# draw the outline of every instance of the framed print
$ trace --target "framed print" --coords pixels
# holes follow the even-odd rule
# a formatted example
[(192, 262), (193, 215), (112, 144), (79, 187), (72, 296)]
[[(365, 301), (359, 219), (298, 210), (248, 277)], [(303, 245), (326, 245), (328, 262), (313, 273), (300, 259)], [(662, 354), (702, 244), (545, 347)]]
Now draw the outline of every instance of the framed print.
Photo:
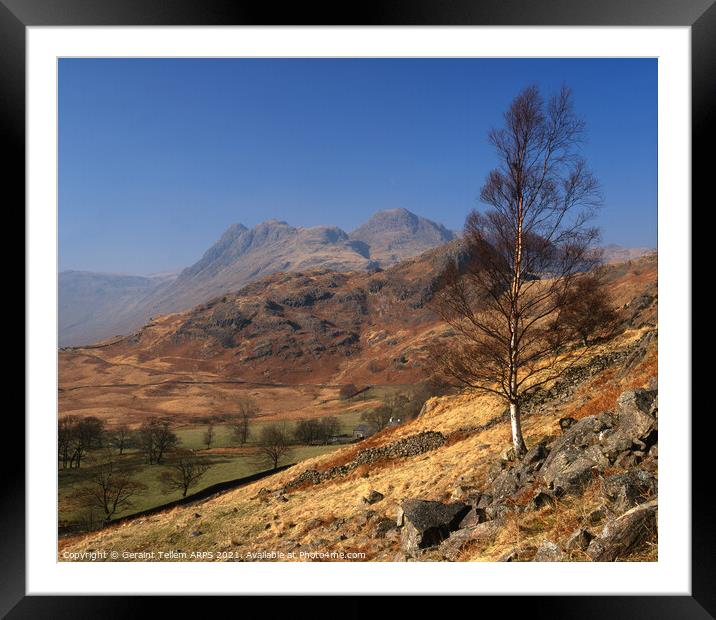
[(97, 6), (4, 0), (0, 5), (4, 133), (10, 158), (8, 179), (26, 213), (26, 418), (7, 437), (25, 436), (24, 477), (9, 471), (2, 512), (6, 536), (2, 610), (8, 617), (127, 614), (140, 598), (112, 598), (127, 595), (183, 596), (181, 606), (204, 604), (186, 595), (517, 595), (514, 604), (553, 617), (713, 617), (713, 535), (706, 503), (708, 418), (691, 407), (691, 190), (704, 187), (705, 159), (696, 151), (711, 141), (715, 9), (709, 1), (649, 4), (470, 3), (363, 6), (347, 17), (314, 11), (267, 14), (256, 6), (220, 2)]

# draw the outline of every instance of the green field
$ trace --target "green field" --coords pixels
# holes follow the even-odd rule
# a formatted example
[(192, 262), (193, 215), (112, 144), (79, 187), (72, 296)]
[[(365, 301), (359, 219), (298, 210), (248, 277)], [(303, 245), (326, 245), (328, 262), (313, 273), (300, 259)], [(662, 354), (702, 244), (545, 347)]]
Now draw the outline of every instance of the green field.
[[(122, 465), (132, 468), (132, 477), (148, 486), (147, 491), (133, 501), (133, 506), (117, 513), (114, 518), (155, 507), (181, 498), (180, 491), (165, 493), (160, 482), (160, 475), (166, 469), (160, 464), (147, 465), (144, 455), (130, 448), (121, 458)], [(206, 454), (213, 465), (195, 486), (188, 491), (191, 494), (218, 483), (248, 476), (270, 468), (260, 457), (257, 445), (250, 441), (244, 454)], [(69, 505), (68, 498), (75, 489), (86, 485), (92, 474), (93, 468), (88, 459), (79, 469), (59, 469), (59, 520), (61, 524), (75, 522), (82, 519), (82, 512), (74, 509)], [(176, 429), (181, 447), (196, 450), (200, 455), (204, 448), (203, 437), (206, 425)], [(340, 446), (315, 446), (295, 445), (280, 464), (293, 463), (335, 450)], [(215, 442), (211, 448), (225, 448), (234, 447), (228, 428), (224, 426), (215, 426)], [(260, 425), (256, 424), (253, 429), (258, 437)]]
[[(205, 454), (213, 465), (195, 486), (189, 489), (189, 494), (195, 493), (211, 485), (248, 476), (267, 469), (271, 466), (259, 458), (258, 442), (263, 426), (276, 422), (264, 421), (259, 418), (252, 423), (249, 440), (240, 452), (210, 453), (224, 448), (238, 448), (227, 425), (215, 425), (211, 452)], [(148, 486), (146, 492), (134, 499), (132, 506), (114, 514), (115, 518), (152, 508), (181, 498), (180, 491), (165, 493), (160, 482), (160, 475), (166, 469), (161, 465), (148, 465), (143, 454), (135, 449), (128, 449), (121, 458), (122, 464), (132, 469), (132, 477)], [(65, 524), (77, 523), (85, 518), (83, 511), (72, 507), (67, 500), (74, 490), (87, 485), (93, 470), (90, 459), (86, 459), (80, 469), (58, 469), (59, 503), (59, 523)], [(173, 429), (179, 439), (180, 447), (197, 451), (200, 455), (205, 449), (204, 436), (206, 424), (185, 425)], [(409, 386), (375, 386), (345, 401), (348, 406), (370, 401), (380, 401), (393, 394), (406, 392)], [(339, 449), (337, 445), (324, 445), (316, 446), (296, 445), (280, 464), (293, 463)], [(367, 409), (350, 409), (338, 416), (341, 434), (351, 436), (354, 428), (361, 422), (361, 412)], [(285, 423), (291, 435), (296, 421)]]

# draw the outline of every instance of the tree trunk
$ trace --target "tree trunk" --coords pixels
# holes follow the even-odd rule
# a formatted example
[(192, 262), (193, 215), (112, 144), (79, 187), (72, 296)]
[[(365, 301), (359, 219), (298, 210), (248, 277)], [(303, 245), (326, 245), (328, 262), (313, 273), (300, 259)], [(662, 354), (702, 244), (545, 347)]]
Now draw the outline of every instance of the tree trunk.
[(520, 416), (520, 408), (518, 403), (512, 402), (510, 405), (510, 416), (513, 446), (516, 458), (520, 457), (526, 453), (526, 446), (522, 434)]

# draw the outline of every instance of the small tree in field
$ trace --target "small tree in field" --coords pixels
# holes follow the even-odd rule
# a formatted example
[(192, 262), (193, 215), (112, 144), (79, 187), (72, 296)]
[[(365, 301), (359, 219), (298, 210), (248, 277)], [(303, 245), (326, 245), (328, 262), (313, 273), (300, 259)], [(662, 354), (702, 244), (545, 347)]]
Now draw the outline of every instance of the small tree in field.
[(237, 413), (233, 416), (229, 425), (231, 429), (233, 439), (241, 445), (245, 444), (248, 440), (251, 432), (251, 423), (259, 415), (259, 409), (255, 400), (249, 397), (243, 397), (238, 400), (237, 405)]
[(140, 428), (138, 432), (139, 443), (142, 450), (146, 456), (149, 464), (160, 464), (165, 455), (176, 447), (179, 442), (177, 435), (172, 431), (168, 421), (153, 417), (146, 421)]
[(120, 456), (124, 453), (124, 450), (131, 446), (132, 440), (132, 432), (126, 424), (122, 424), (108, 431), (108, 442), (111, 447), (115, 448)]
[(203, 436), (203, 440), (207, 450), (210, 449), (213, 443), (215, 433), (214, 428), (214, 424), (210, 422), (207, 426)]
[(93, 416), (70, 416), (61, 417), (58, 422), (58, 449), (59, 459), (62, 463), (63, 468), (80, 468), (82, 462), (91, 450), (102, 448), (105, 433), (103, 421)]
[(135, 498), (146, 492), (147, 486), (133, 478), (129, 469), (121, 467), (112, 453), (108, 449), (101, 458), (106, 459), (95, 466), (86, 485), (73, 492), (70, 497), (71, 501), (88, 510), (97, 510), (103, 517), (104, 523), (109, 522), (116, 513), (132, 506)]
[(297, 442), (302, 444), (309, 445), (319, 440), (321, 435), (320, 420), (312, 419), (307, 420), (299, 420), (296, 425), (294, 432), (294, 435)]
[(164, 493), (170, 493), (176, 491), (181, 491), (182, 497), (186, 497), (188, 490), (196, 485), (204, 475), (210, 468), (211, 464), (208, 460), (198, 457), (192, 452), (188, 450), (175, 451), (168, 460), (165, 471), (161, 474), (160, 479)]
[(276, 424), (272, 424), (264, 427), (261, 432), (259, 453), (263, 461), (268, 462), (274, 470), (278, 467), (279, 463), (282, 459), (290, 454), (291, 448), (289, 436), (287, 431), (283, 426)]
[(569, 90), (564, 88), (545, 104), (536, 86), (527, 88), (516, 97), (504, 115), (504, 127), (490, 131), (489, 139), (496, 152), (499, 164), (488, 176), (481, 190), (481, 199), (488, 207), (484, 213), (474, 211), (467, 217), (463, 239), (471, 257), (466, 266), (449, 265), (440, 290), (436, 293), (433, 308), (458, 333), (451, 346), (433, 349), (433, 356), (444, 373), (460, 385), (497, 394), (509, 405), (513, 448), (517, 457), (526, 451), (521, 428), (520, 406), (527, 393), (556, 378), (577, 360), (564, 360), (565, 345), (576, 335), (566, 310), (574, 296), (579, 274), (590, 271), (599, 261), (592, 247), (599, 233), (587, 224), (601, 200), (598, 185), (578, 151), (585, 124), (575, 116)]

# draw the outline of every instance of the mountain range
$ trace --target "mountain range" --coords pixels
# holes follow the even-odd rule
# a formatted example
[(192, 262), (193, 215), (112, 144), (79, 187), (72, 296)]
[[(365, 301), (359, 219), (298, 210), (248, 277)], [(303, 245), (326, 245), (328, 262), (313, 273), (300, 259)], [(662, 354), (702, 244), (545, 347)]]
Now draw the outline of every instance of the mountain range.
[(455, 234), (441, 225), (404, 209), (393, 209), (378, 212), (356, 230), (348, 233), (335, 226), (295, 227), (283, 221), (269, 220), (250, 229), (240, 224), (231, 225), (215, 244), (206, 251), (199, 261), (175, 275), (137, 276), (95, 273), (83, 271), (67, 271), (59, 273), (59, 343), (61, 347), (81, 345), (133, 331), (142, 325), (153, 316), (191, 308), (212, 298), (238, 289), (264, 276), (281, 271), (294, 272), (319, 268), (340, 272), (385, 268), (456, 238)]

